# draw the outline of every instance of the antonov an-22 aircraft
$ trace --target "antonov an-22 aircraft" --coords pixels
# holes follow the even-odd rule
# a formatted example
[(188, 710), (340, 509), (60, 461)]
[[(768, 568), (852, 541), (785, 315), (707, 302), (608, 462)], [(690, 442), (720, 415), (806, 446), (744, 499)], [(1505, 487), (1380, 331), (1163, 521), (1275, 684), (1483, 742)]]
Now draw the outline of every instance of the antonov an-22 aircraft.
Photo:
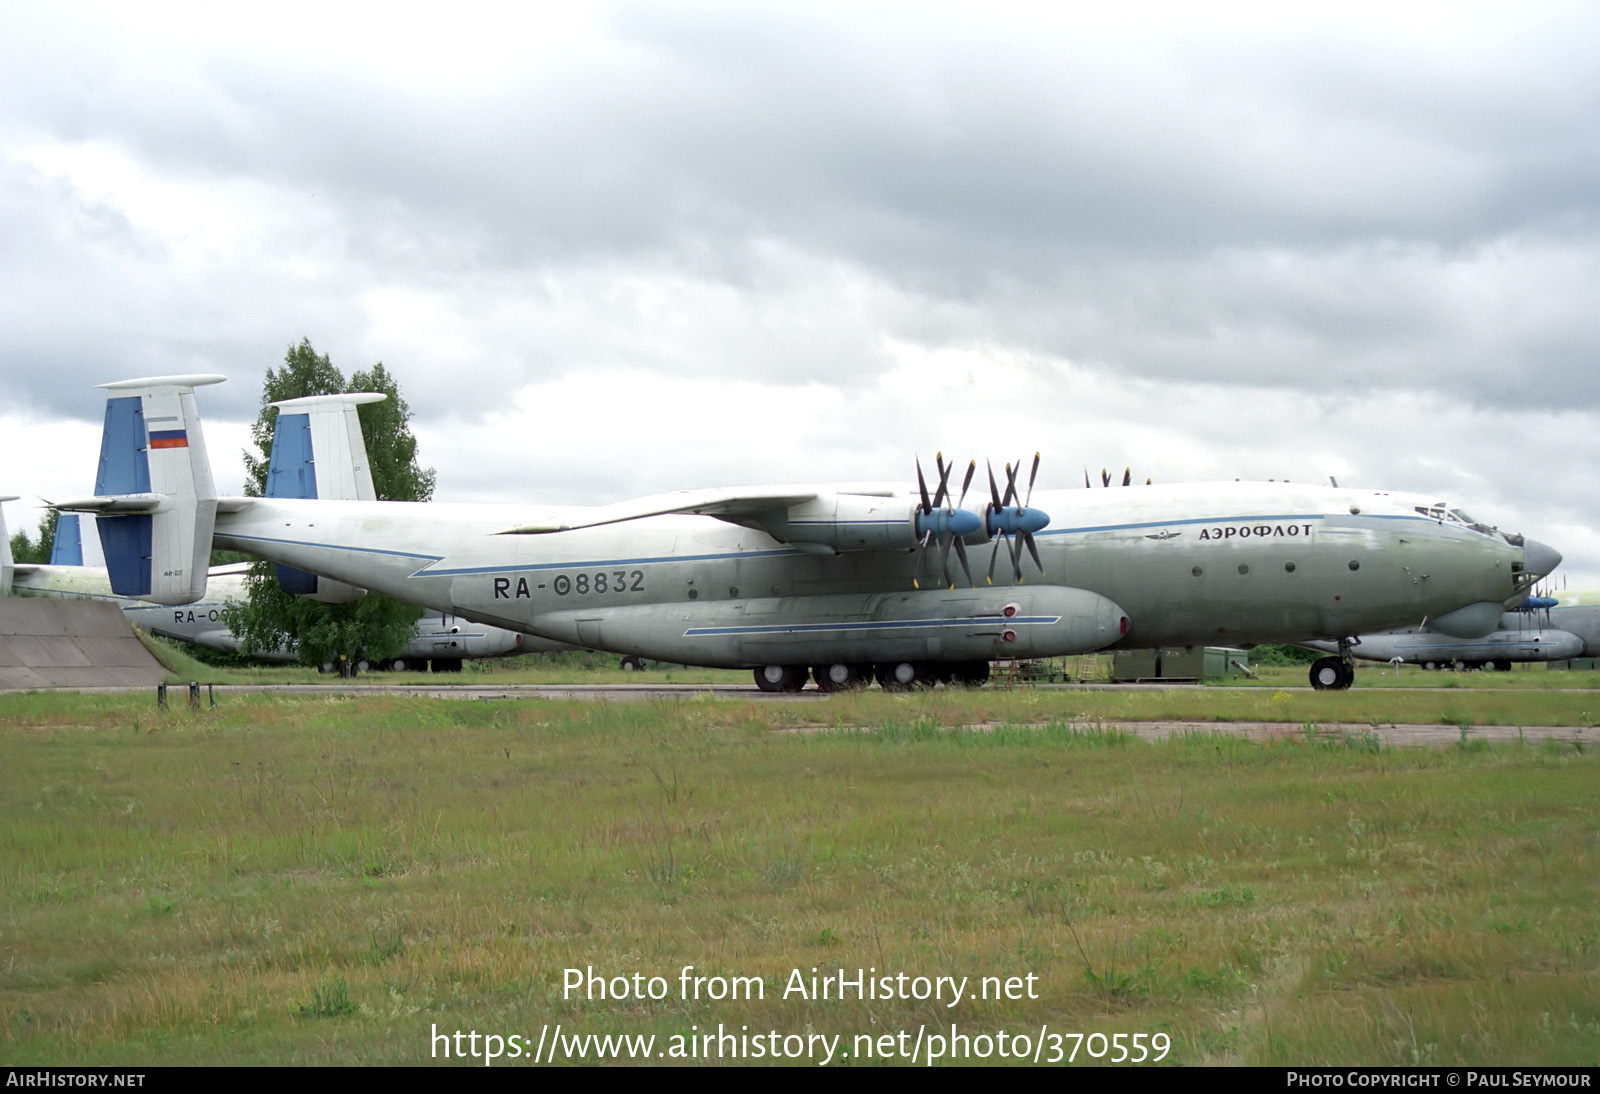
[[(1031, 493), (1038, 459), (1022, 484), (1018, 466), (980, 484), (977, 503), (965, 504), (975, 467), (969, 464), (958, 492), (941, 459), (931, 493), (919, 465), (917, 486), (812, 485), (696, 490), (595, 507), (336, 501), (366, 469), (355, 405), (381, 395), (324, 396), (281, 403), (265, 498), (217, 498), (207, 458), (193, 389), (224, 377), (197, 374), (110, 383), (96, 497), (58, 504), (63, 511), (96, 511), (114, 587), (121, 594), (173, 605), (203, 596), (210, 548), (242, 550), (316, 577), (298, 591), (328, 598), (364, 589), (577, 646), (694, 665), (750, 668), (763, 690), (797, 690), (812, 676), (826, 690), (877, 680), (886, 687), (984, 680), (994, 659), (1061, 656), (1115, 648), (1334, 640), (1434, 618), (1487, 633), (1561, 558), (1552, 548), (1478, 523), (1432, 497), (1281, 483), (1199, 484)], [(1312, 666), (1313, 685), (1347, 688), (1353, 678), (1348, 652)]]

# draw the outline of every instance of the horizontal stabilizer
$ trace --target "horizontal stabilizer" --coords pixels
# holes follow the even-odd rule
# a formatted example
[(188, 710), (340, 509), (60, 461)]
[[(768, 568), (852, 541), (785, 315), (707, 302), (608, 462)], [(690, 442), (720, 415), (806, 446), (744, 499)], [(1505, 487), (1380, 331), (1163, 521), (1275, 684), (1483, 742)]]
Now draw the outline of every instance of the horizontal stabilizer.
[(100, 497), (71, 499), (60, 502), (46, 502), (50, 507), (60, 512), (106, 514), (142, 514), (155, 513), (167, 504), (168, 499), (153, 493), (143, 493), (111, 497)]

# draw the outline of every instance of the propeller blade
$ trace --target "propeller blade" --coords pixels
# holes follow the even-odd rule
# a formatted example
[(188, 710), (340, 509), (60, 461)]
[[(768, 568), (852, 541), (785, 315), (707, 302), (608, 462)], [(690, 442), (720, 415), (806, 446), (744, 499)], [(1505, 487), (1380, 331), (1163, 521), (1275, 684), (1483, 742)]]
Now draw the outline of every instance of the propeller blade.
[(1085, 467), (1084, 472), (1085, 489), (1092, 489), (1092, 484), (1086, 468)]
[(1109, 487), (1110, 483), (1110, 477), (1107, 470), (1103, 468), (1101, 473), (1102, 483), (1103, 487)]
[(1024, 531), (1019, 536), (1032, 558), (1042, 577), (1044, 572), (1044, 568), (1039, 554), (1035, 544), (1034, 537), (1031, 533)]
[(976, 469), (976, 462), (973, 460), (969, 462), (969, 466), (963, 482), (959, 501), (957, 503), (956, 508), (963, 508), (965, 499)]
[(1131, 485), (1131, 467), (1129, 468), (1125, 468), (1125, 472), (1123, 477), (1122, 486), (1126, 487)]
[(1040, 453), (1036, 451), (1030, 474), (1027, 493), (1024, 503), (1025, 507), (1031, 503), (1031, 494), (1035, 483), (1041, 460)]
[(948, 476), (953, 467), (944, 465), (942, 459), (942, 453), (936, 453), (936, 465), (939, 472), (939, 483), (932, 503), (933, 509), (942, 507), (948, 493)]
[(1002, 508), (1001, 498), (992, 469), (992, 463), (987, 463), (988, 478), (991, 497), (991, 508), (995, 510)]
[(954, 537), (953, 542), (957, 556), (969, 586), (973, 587), (974, 583), (964, 543), (960, 537)]
[(998, 551), (1002, 537), (996, 536), (993, 542), (987, 575), (988, 584), (993, 584), (993, 574)]
[(923, 474), (920, 464), (920, 458), (917, 458), (916, 463), (917, 478), (921, 502), (921, 511), (925, 514), (931, 513), (932, 509)]

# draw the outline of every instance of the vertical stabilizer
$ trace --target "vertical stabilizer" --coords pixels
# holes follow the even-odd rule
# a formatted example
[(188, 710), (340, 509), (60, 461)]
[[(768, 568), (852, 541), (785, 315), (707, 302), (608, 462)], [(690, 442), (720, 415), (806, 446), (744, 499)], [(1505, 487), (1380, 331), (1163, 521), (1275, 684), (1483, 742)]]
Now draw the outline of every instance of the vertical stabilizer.
[(102, 510), (97, 525), (114, 593), (166, 604), (189, 603), (204, 596), (217, 501), (193, 388), (222, 381), (224, 377), (210, 374), (147, 378), (100, 385), (109, 391), (95, 495), (115, 502)]
[[(373, 501), (376, 495), (358, 414), (358, 406), (386, 399), (382, 393), (350, 393), (304, 397), (271, 404), (278, 409), (264, 495), (270, 498), (316, 499), (331, 501)], [(287, 566), (277, 565), (278, 581), (286, 592), (329, 603), (347, 603), (359, 598), (365, 590)]]
[(95, 515), (88, 513), (63, 512), (58, 514), (51, 554), (50, 564), (60, 566), (78, 566), (103, 569), (106, 565), (101, 549)]
[(16, 496), (0, 496), (0, 596), (10, 596), (12, 589), (14, 570), (14, 562), (9, 543), (9, 534), (3, 511), (3, 502), (18, 500)]
[(357, 410), (360, 405), (386, 400), (382, 393), (349, 393), (298, 398), (272, 404), (278, 411), (265, 493), (266, 497), (363, 501), (377, 500)]

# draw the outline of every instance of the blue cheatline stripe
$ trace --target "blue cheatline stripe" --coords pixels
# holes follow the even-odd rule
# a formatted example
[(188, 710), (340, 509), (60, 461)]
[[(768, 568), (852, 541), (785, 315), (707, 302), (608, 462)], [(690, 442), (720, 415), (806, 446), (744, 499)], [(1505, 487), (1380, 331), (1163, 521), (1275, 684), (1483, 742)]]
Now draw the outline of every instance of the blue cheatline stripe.
[(297, 546), (410, 559), (424, 560), (428, 563), (408, 576), (415, 577), (454, 576), (592, 568), (676, 562), (689, 562), (770, 557), (799, 557), (804, 553), (790, 548), (740, 552), (727, 552), (686, 555), (648, 556), (594, 560), (569, 560), (556, 562), (510, 565), (430, 569), (431, 564), (442, 561), (442, 556), (381, 548), (363, 547), (316, 541), (304, 541), (272, 537), (244, 535), (225, 530), (218, 534), (232, 540), (287, 546)]
[(149, 513), (129, 516), (99, 517), (97, 523), (113, 592), (123, 596), (141, 596), (150, 594), (152, 586), (151, 562), (153, 518)]
[(1030, 625), (1053, 625), (1062, 617), (1022, 617), (981, 616), (956, 619), (932, 619), (893, 621), (834, 622), (801, 624), (777, 624), (754, 626), (690, 628), (684, 632), (684, 637), (702, 637), (761, 634), (812, 633), (816, 632), (896, 630), (914, 628), (967, 628), (977, 625), (1001, 626)]
[(318, 498), (315, 470), (314, 455), (308, 414), (280, 414), (275, 425), (264, 497), (284, 499), (314, 499)]
[(51, 565), (80, 566), (84, 565), (79, 515), (75, 513), (61, 513), (58, 517), (50, 561)]
[[(1278, 522), (1319, 522), (1341, 518), (1342, 514), (1293, 514), (1190, 518), (1175, 520), (1136, 522), (1130, 523), (1046, 529), (1034, 534), (1041, 536), (1063, 535), (1098, 532), (1199, 525), (1203, 526), (1233, 524), (1264, 524)], [(1419, 515), (1397, 514), (1360, 514), (1358, 519), (1417, 521), (1439, 523), (1433, 519)]]
[(601, 560), (574, 560), (506, 566), (492, 566), (418, 570), (410, 576), (461, 576), (477, 574), (509, 573), (594, 568), (662, 563), (689, 562), (776, 557), (800, 557), (804, 553), (790, 548), (741, 552), (727, 552), (692, 555), (655, 556)]
[(150, 492), (150, 485), (146, 440), (141, 398), (136, 396), (107, 399), (95, 495), (100, 497)]
[(1447, 650), (1470, 648), (1482, 648), (1508, 650), (1523, 644), (1538, 644), (1530, 639), (1519, 639), (1512, 642), (1491, 643), (1480, 641), (1463, 641), (1441, 642), (1429, 644), (1403, 645), (1396, 643), (1394, 649), (1410, 651)]

